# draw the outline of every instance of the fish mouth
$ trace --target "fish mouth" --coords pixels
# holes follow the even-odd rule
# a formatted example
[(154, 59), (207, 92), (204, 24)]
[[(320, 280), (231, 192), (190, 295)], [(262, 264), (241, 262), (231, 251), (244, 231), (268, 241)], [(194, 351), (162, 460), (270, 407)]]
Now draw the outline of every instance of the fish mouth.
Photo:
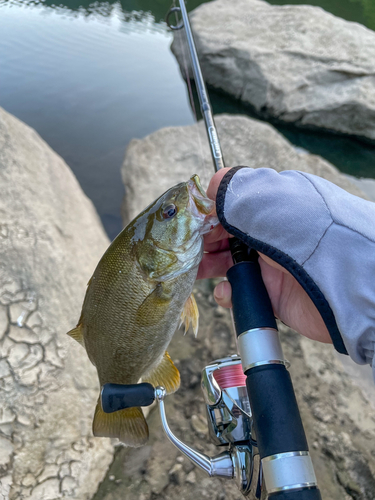
[(189, 179), (194, 182), (196, 187), (201, 195), (206, 198), (207, 197), (206, 193), (201, 185), (199, 176), (196, 174), (195, 174)]
[(191, 209), (196, 218), (200, 220), (201, 222), (199, 233), (202, 235), (211, 231), (219, 222), (216, 213), (216, 205), (214, 201), (207, 197), (206, 193), (202, 187), (200, 181), (199, 177), (196, 173), (190, 179), (187, 184), (191, 203), (190, 202)]
[(188, 187), (190, 194), (190, 196), (193, 200), (199, 212), (205, 215), (213, 214), (215, 207), (215, 202), (207, 197), (206, 193), (201, 185), (199, 177), (196, 173), (190, 179), (188, 182)]

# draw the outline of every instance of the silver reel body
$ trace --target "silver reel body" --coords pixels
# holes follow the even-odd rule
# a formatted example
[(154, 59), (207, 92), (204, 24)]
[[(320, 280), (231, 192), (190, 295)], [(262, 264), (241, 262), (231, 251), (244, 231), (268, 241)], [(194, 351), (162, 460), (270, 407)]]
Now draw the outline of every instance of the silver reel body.
[(233, 355), (213, 362), (202, 370), (201, 385), (205, 401), (209, 435), (214, 444), (221, 447), (227, 446), (226, 450), (214, 457), (207, 456), (193, 449), (181, 441), (171, 432), (166, 419), (164, 403), (165, 390), (160, 387), (156, 388), (155, 395), (158, 402), (163, 428), (169, 440), (188, 458), (210, 476), (216, 476), (235, 480), (238, 487), (242, 494), (252, 499), (263, 499), (261, 464), (253, 429), (250, 406), (239, 356)]
[(201, 385), (206, 405), (209, 433), (213, 443), (217, 445), (232, 444), (249, 440), (249, 436), (253, 436), (252, 427), (251, 411), (246, 386), (222, 387), (220, 385), (221, 377), (217, 377), (218, 370), (227, 370), (238, 366), (242, 373), (241, 359), (236, 355), (233, 356), (216, 360), (202, 371), (202, 378)]

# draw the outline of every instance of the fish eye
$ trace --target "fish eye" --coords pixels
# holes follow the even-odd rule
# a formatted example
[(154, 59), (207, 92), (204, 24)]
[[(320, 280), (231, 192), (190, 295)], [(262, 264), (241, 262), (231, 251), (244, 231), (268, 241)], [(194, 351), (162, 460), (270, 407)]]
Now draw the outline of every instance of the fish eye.
[(177, 207), (173, 204), (168, 204), (163, 210), (162, 215), (165, 220), (173, 218), (177, 213)]

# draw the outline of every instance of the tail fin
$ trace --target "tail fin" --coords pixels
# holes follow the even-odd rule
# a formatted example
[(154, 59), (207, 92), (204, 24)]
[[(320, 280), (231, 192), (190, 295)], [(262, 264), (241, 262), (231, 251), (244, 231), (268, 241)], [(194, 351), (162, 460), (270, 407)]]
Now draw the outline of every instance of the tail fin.
[(135, 447), (139, 447), (143, 445), (147, 442), (149, 433), (147, 424), (142, 411), (141, 408), (130, 408), (107, 414), (102, 410), (101, 403), (99, 398), (95, 411), (93, 423), (93, 435), (99, 437), (106, 437), (117, 438), (127, 446)]

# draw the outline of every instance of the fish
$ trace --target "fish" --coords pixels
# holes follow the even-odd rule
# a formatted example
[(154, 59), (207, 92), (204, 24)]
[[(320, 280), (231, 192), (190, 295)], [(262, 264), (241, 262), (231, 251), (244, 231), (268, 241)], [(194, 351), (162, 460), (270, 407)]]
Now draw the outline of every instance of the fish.
[[(203, 252), (203, 235), (212, 230), (218, 223), (214, 201), (208, 198), (197, 175), (193, 175), (189, 180), (172, 187), (152, 203), (121, 231), (104, 253), (88, 283), (80, 317), (77, 326), (67, 333), (85, 348), (89, 358), (97, 370), (100, 386), (107, 383), (124, 384), (136, 384), (141, 380), (155, 386), (163, 386), (168, 394), (175, 392), (180, 384), (180, 374), (167, 352), (167, 348), (177, 328), (185, 322), (185, 334), (191, 324), (195, 336), (198, 330), (199, 312), (192, 291)], [(146, 444), (149, 435), (148, 427), (141, 408), (129, 408), (108, 414), (103, 412), (99, 395), (92, 426), (94, 436), (117, 438), (127, 446), (137, 447)]]

